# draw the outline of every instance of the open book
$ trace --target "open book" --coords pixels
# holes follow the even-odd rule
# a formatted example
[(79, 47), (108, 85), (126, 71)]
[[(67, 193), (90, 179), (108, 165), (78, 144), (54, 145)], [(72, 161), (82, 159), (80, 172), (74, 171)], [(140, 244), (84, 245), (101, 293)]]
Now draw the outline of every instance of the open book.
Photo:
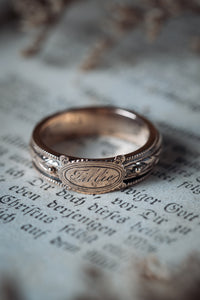
[[(117, 282), (117, 288), (126, 298), (128, 272), (133, 261), (139, 261), (150, 256), (154, 257), (169, 268), (174, 268), (189, 255), (200, 250), (200, 133), (199, 129), (200, 103), (200, 64), (199, 57), (186, 47), (189, 36), (195, 26), (200, 25), (199, 20), (181, 18), (169, 22), (154, 44), (148, 44), (137, 31), (124, 38), (105, 54), (104, 63), (90, 72), (82, 72), (79, 67), (95, 39), (95, 15), (90, 15), (86, 21), (80, 16), (83, 4), (79, 3), (53, 30), (40, 53), (28, 60), (18, 54), (28, 42), (28, 36), (13, 28), (1, 28), (0, 43), (0, 172), (0, 268), (2, 279), (11, 278), (19, 284), (26, 299), (73, 299), (91, 290), (84, 281), (85, 267), (95, 274), (95, 270), (101, 270), (112, 281)], [(33, 128), (40, 119), (52, 113), (72, 107), (93, 106), (96, 105), (112, 105), (132, 109), (146, 116), (155, 123), (163, 137), (163, 150), (159, 164), (147, 180), (126, 190), (100, 195), (84, 195), (68, 191), (44, 181), (32, 167), (28, 146)], [(85, 149), (96, 155), (108, 156), (112, 153), (123, 151), (128, 145), (109, 139), (108, 140), (88, 141)]]

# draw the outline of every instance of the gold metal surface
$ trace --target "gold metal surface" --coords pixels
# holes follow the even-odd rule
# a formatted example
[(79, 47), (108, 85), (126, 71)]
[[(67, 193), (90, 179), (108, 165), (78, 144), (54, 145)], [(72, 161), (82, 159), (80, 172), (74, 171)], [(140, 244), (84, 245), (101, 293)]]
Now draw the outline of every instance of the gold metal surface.
[[(156, 128), (145, 118), (132, 111), (122, 109), (113, 107), (87, 107), (89, 108), (72, 109), (55, 114), (44, 119), (35, 127), (30, 144), (31, 152), (34, 166), (40, 173), (44, 177), (52, 182), (63, 186), (67, 189), (71, 189), (78, 192), (92, 194), (104, 193), (129, 186), (146, 178), (149, 174), (153, 167), (158, 161), (161, 145), (161, 138)], [(56, 144), (84, 137), (92, 137), (95, 136), (107, 136), (116, 137), (132, 143), (137, 146), (137, 150), (122, 155), (103, 158), (76, 157), (72, 155), (66, 154), (56, 151)]]
[(64, 163), (59, 172), (59, 176), (62, 182), (68, 189), (72, 189), (82, 193), (88, 193), (92, 194), (97, 193), (102, 193), (113, 190), (117, 189), (121, 186), (125, 173), (123, 166), (116, 161), (115, 162), (97, 161), (79, 161), (77, 162), (72, 162)]

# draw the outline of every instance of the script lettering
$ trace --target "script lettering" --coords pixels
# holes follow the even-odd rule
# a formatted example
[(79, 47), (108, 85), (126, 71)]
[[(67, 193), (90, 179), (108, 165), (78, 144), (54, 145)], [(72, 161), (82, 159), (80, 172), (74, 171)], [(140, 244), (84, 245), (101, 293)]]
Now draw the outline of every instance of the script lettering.
[(123, 167), (118, 164), (112, 162), (108, 162), (88, 161), (86, 162), (82, 162), (68, 163), (61, 169), (60, 173), (60, 177), (63, 183), (68, 187), (77, 191), (91, 193), (91, 194), (98, 193), (104, 193), (112, 190), (116, 188), (122, 184), (125, 173)]

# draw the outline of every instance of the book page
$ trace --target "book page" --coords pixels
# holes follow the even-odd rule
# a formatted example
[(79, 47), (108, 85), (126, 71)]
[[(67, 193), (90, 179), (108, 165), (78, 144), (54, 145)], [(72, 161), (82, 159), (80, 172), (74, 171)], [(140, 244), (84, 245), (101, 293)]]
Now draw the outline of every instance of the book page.
[[(199, 209), (200, 193), (200, 134), (199, 130), (200, 96), (199, 78), (200, 74), (200, 64), (199, 57), (186, 47), (190, 33), (200, 21), (194, 18), (187, 33), (183, 37), (181, 33), (188, 24), (184, 18), (170, 21), (154, 44), (149, 44), (137, 30), (128, 37), (124, 37), (114, 48), (108, 50), (100, 66), (89, 72), (81, 71), (80, 66), (89, 53), (91, 45), (95, 42), (97, 30), (94, 22), (98, 15), (98, 5), (93, 15), (88, 12), (89, 17), (85, 21), (82, 14), (83, 5), (81, 3), (69, 11), (52, 31), (39, 54), (30, 58), (23, 58), (19, 52), (28, 44), (30, 37), (13, 27), (1, 29), (0, 44), (0, 182), (0, 275), (11, 277), (17, 280), (21, 286), (26, 299), (74, 299), (83, 293), (87, 287), (83, 279), (85, 266), (93, 266), (109, 274), (111, 278), (119, 277), (132, 261), (153, 255), (169, 267), (177, 265), (189, 255), (200, 250), (200, 213)], [(84, 195), (55, 186), (42, 179), (32, 166), (28, 145), (35, 124), (47, 115), (72, 107), (96, 106), (111, 105), (134, 110), (150, 119), (157, 126), (163, 137), (163, 149), (159, 163), (147, 180), (125, 190), (99, 195)], [(121, 140), (100, 138), (99, 140), (79, 141), (83, 145), (82, 152), (93, 157), (106, 156), (130, 150), (130, 145)], [(171, 33), (173, 26), (175, 30)]]

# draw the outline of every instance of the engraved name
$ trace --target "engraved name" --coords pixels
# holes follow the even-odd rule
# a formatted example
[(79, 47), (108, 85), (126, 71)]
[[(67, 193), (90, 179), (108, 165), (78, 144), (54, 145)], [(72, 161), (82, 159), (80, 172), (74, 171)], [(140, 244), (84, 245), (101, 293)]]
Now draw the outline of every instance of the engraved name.
[(75, 181), (81, 183), (88, 183), (90, 182), (92, 186), (109, 184), (114, 182), (118, 179), (120, 174), (116, 170), (105, 168), (93, 167), (91, 168), (84, 168), (81, 170), (72, 170), (69, 173), (70, 180)]
[(110, 162), (98, 162), (88, 161), (86, 162), (80, 162), (70, 163), (66, 165), (62, 168), (60, 176), (62, 181), (65, 185), (70, 187), (74, 190), (77, 190), (81, 192), (93, 193), (98, 192), (107, 192), (117, 187), (121, 184), (124, 177), (124, 171), (123, 167), (117, 164)]

